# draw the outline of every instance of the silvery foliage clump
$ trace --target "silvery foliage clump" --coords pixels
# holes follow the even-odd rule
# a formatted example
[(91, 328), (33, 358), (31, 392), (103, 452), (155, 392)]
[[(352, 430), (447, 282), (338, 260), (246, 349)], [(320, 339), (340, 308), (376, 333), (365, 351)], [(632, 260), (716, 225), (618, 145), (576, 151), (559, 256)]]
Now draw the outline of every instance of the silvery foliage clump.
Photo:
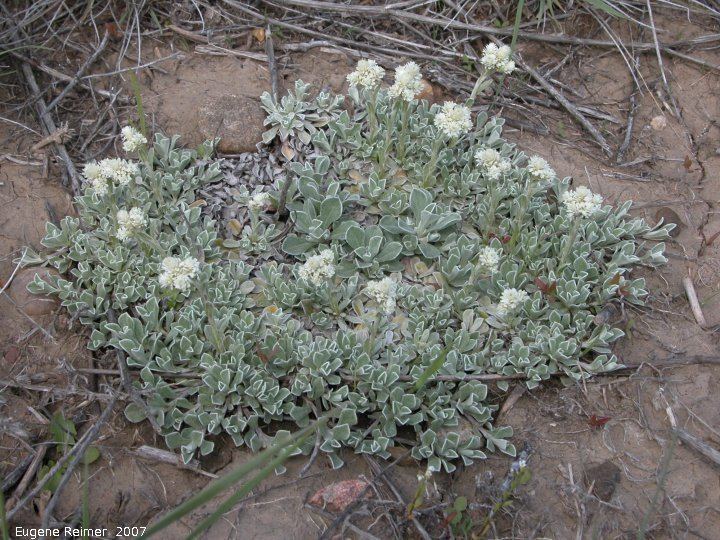
[[(177, 139), (156, 135), (153, 144), (137, 148), (138, 162), (120, 168), (133, 174), (121, 183), (104, 162), (87, 166), (88, 190), (76, 199), (78, 215), (47, 226), (44, 260), (62, 276), (30, 284), (32, 292), (57, 295), (72, 314), (91, 329), (89, 348), (122, 350), (145, 406), (129, 405), (125, 415), (137, 422), (152, 414), (171, 449), (179, 449), (184, 460), (213, 451), (215, 437), (224, 432), (255, 452), (271, 444), (281, 428), (302, 427), (322, 415), (331, 420), (297, 452), (310, 455), (315, 445), (338, 468), (342, 447), (387, 458), (394, 446), (411, 445), (414, 458), (428, 460), (429, 469), (452, 471), (460, 459), (467, 464), (496, 449), (514, 456), (510, 428), (493, 425), (494, 406), (482, 376), (523, 376), (529, 389), (557, 374), (570, 383), (619, 366), (610, 345), (624, 334), (595, 317), (607, 304), (641, 304), (648, 293), (643, 279), (630, 277), (632, 267), (661, 264), (669, 226), (652, 227), (628, 215), (631, 202), (614, 209), (589, 191), (574, 190), (540, 158), (530, 158), (501, 138), (502, 119), (479, 112), (472, 120), (468, 105), (491, 82), (492, 68), (483, 74), (467, 104), (432, 105), (416, 98), (420, 71), (413, 64), (400, 67), (390, 92), (381, 86), (382, 68), (366, 62), (350, 78), (349, 101), (326, 93), (311, 101), (302, 82), (278, 105), (267, 94), (261, 99), (269, 113), (266, 142), (298, 140), (309, 148), (305, 158), (287, 163), (287, 185), (264, 186), (240, 194), (248, 216), (231, 245), (218, 238), (215, 222), (202, 215), (198, 191), (220, 175), (211, 140), (195, 151), (178, 148)], [(286, 186), (289, 221), (276, 223), (274, 211)], [(492, 64), (509, 72), (507, 57), (493, 50)], [(500, 377), (494, 391), (507, 391), (508, 382)]]

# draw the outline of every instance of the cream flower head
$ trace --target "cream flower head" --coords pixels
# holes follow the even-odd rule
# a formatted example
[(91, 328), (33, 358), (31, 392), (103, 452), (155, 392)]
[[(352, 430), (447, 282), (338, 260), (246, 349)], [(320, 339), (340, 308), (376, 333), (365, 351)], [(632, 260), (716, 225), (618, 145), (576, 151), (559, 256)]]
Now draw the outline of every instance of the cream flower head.
[(163, 271), (159, 277), (159, 282), (162, 287), (176, 289), (182, 292), (187, 292), (191, 286), (191, 281), (198, 273), (200, 264), (198, 260), (192, 257), (187, 257), (183, 259), (175, 257), (166, 257), (161, 264)]
[(538, 156), (533, 156), (528, 161), (527, 169), (530, 175), (534, 180), (543, 181), (550, 181), (555, 177), (556, 173), (549, 165), (546, 160)]
[(325, 280), (335, 275), (334, 256), (333, 252), (328, 249), (324, 249), (320, 254), (309, 257), (305, 263), (299, 268), (298, 273), (299, 277), (312, 283), (317, 286), (322, 284)]
[(88, 187), (91, 191), (99, 196), (103, 196), (107, 194), (109, 186), (107, 180), (103, 174), (103, 169), (97, 162), (93, 161), (86, 164), (83, 169), (83, 175), (88, 182)]
[(408, 102), (413, 100), (423, 90), (422, 78), (418, 64), (411, 61), (401, 66), (397, 67), (395, 71), (395, 83), (388, 89), (388, 95), (393, 98), (401, 98)]
[(259, 212), (265, 209), (269, 205), (270, 201), (270, 195), (266, 192), (257, 193), (250, 198), (248, 202), (248, 207), (251, 211), (255, 212)]
[(379, 85), (386, 71), (373, 60), (369, 59), (362, 59), (358, 61), (355, 71), (354, 71), (347, 75), (347, 78), (349, 85), (355, 87), (360, 86), (367, 89), (372, 89)]
[(480, 148), (475, 154), (475, 159), (487, 178), (493, 181), (499, 180), (503, 175), (508, 173), (512, 169), (512, 165), (509, 159), (503, 158), (497, 150), (490, 148)]
[(505, 74), (510, 74), (515, 68), (515, 64), (513, 60), (511, 60), (512, 52), (511, 48), (507, 45), (503, 45), (499, 47), (493, 43), (488, 43), (485, 47), (481, 58), (481, 62), (484, 67), (489, 70)]
[(131, 126), (126, 126), (122, 128), (121, 133), (123, 141), (123, 149), (127, 152), (134, 152), (148, 142), (145, 136), (137, 130)]
[(585, 186), (580, 186), (575, 190), (567, 191), (562, 195), (561, 200), (565, 207), (567, 213), (570, 218), (581, 216), (585, 218), (589, 218), (601, 209), (603, 199), (601, 195), (593, 193), (590, 189)]
[(125, 241), (129, 239), (138, 231), (139, 231), (147, 225), (147, 220), (141, 208), (134, 207), (128, 211), (124, 209), (118, 210), (116, 217), (118, 223), (117, 238), (122, 241)]
[(523, 304), (530, 297), (526, 291), (513, 288), (507, 288), (502, 292), (499, 304), (498, 305), (498, 311), (501, 316), (507, 315), (515, 310)]
[(388, 314), (394, 312), (396, 305), (396, 299), (397, 285), (395, 281), (388, 277), (379, 280), (368, 282), (364, 291), (367, 295), (383, 308), (384, 312)]
[(434, 116), (434, 124), (439, 129), (449, 138), (458, 137), (469, 132), (472, 128), (471, 113), (469, 108), (463, 105), (448, 101), (446, 101), (439, 112)]
[(135, 163), (119, 158), (110, 158), (100, 161), (98, 164), (101, 170), (101, 174), (105, 179), (123, 186), (129, 185), (133, 178), (139, 174), (139, 168)]
[(489, 274), (493, 274), (497, 271), (501, 258), (501, 252), (495, 248), (487, 246), (480, 249), (478, 256), (478, 265), (481, 270)]

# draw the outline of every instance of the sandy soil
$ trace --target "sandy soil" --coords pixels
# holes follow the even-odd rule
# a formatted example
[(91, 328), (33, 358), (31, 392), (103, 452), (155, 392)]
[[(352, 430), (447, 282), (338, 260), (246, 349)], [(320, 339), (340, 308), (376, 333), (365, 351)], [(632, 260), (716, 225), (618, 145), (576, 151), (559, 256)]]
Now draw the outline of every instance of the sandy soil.
[[(500, 537), (617, 538), (632, 537), (642, 521), (653, 538), (720, 538), (720, 476), (716, 466), (672, 435), (670, 417), (682, 428), (717, 448), (720, 444), (720, 366), (702, 365), (656, 369), (652, 362), (669, 356), (718, 355), (717, 331), (699, 328), (691, 312), (680, 280), (689, 273), (693, 278), (710, 326), (720, 324), (718, 288), (720, 241), (707, 245), (707, 240), (720, 230), (720, 127), (717, 122), (720, 99), (718, 76), (681, 61), (666, 59), (666, 67), (681, 116), (675, 119), (665, 103), (656, 63), (645, 55), (640, 74), (654, 91), (639, 95), (633, 139), (624, 161), (639, 164), (620, 168), (609, 164), (565, 115), (542, 110), (552, 135), (544, 137), (508, 129), (504, 135), (527, 151), (545, 156), (558, 172), (603, 194), (611, 202), (636, 201), (634, 213), (654, 222), (658, 211), (673, 210), (679, 218), (680, 233), (668, 246), (670, 263), (656, 272), (645, 272), (652, 300), (648, 308), (625, 312), (623, 324), (628, 336), (618, 344), (617, 353), (628, 363), (649, 362), (635, 373), (598, 378), (581, 387), (564, 388), (554, 382), (522, 395), (502, 420), (515, 429), (514, 443), (529, 450), (532, 481), (518, 492), (515, 504), (497, 519), (490, 534)], [(0, 299), (0, 379), (24, 381), (50, 391), (5, 388), (0, 396), (0, 420), (6, 428), (0, 442), (0, 469), (8, 471), (27, 455), (26, 443), (45, 440), (48, 428), (34, 411), (51, 413), (60, 408), (80, 426), (101, 407), (83, 389), (100, 390), (105, 382), (77, 372), (72, 368), (113, 365), (111, 358), (93, 358), (85, 349), (82, 331), (57, 310), (28, 319), (5, 297)], [(146, 426), (129, 425), (118, 412), (105, 429), (98, 445), (103, 457), (91, 467), (90, 496), (91, 523), (97, 526), (142, 525), (199, 490), (208, 480), (197, 473), (140, 459), (132, 451), (143, 444), (163, 447)], [(26, 244), (37, 248), (45, 220), (72, 212), (69, 195), (60, 187), (57, 163), (44, 167), (45, 155), (29, 153), (40, 136), (3, 123), (0, 135), (0, 275), (5, 280), (14, 268), (12, 261)], [(342, 479), (374, 476), (364, 460), (348, 453), (346, 467), (336, 472), (319, 460), (302, 480), (297, 477), (304, 460), (294, 460), (285, 475), (268, 480), (250, 499), (215, 525), (204, 538), (313, 538), (331, 522), (327, 514), (307, 508), (305, 500), (323, 486)], [(199, 57), (189, 53), (167, 72), (142, 83), (158, 100), (149, 104), (159, 127), (173, 132), (178, 104), (185, 112), (224, 96), (230, 83), (233, 94), (252, 101), (266, 84), (266, 67), (247, 60)], [(616, 55), (606, 55), (565, 69), (556, 77), (579, 91), (579, 102), (599, 108), (622, 123), (607, 126), (621, 142), (633, 82)], [(481, 523), (511, 462), (507, 457), (492, 454), (488, 460), (450, 475), (435, 475), (438, 497), (426, 504), (449, 503), (464, 494), (471, 503), (470, 518)], [(350, 61), (309, 54), (291, 58), (282, 75), (287, 84), (300, 74), (318, 84), (339, 85), (338, 70)], [(202, 466), (221, 475), (249, 457), (226, 440), (219, 455)], [(389, 475), (406, 503), (413, 496), (419, 466), (396, 466)], [(372, 507), (371, 515), (357, 521), (379, 538), (392, 537), (383, 505)], [(69, 521), (79, 507), (79, 475), (68, 488), (55, 515)], [(168, 539), (182, 537), (214, 508), (212, 503), (161, 536)], [(34, 510), (23, 511), (17, 523), (36, 523), (42, 497)], [(528, 59), (553, 58), (552, 50), (524, 50)], [(190, 95), (178, 85), (192, 77), (191, 84), (202, 89)], [(377, 499), (397, 500), (382, 482)], [(200, 64), (220, 78), (192, 75)], [(677, 24), (677, 35), (690, 35), (694, 30)], [(19, 164), (1, 158), (5, 153), (30, 164)], [(417, 536), (411, 525), (401, 537)], [(53, 336), (52, 341), (37, 329), (39, 325)], [(668, 124), (657, 130), (660, 115)], [(348, 529), (342, 537), (355, 537)]]

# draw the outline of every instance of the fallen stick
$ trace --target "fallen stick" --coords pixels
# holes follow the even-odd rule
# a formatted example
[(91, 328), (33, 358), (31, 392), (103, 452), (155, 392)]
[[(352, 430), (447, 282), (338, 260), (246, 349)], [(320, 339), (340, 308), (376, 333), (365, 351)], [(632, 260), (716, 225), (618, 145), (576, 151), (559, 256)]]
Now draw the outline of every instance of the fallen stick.
[(52, 144), (63, 144), (63, 139), (69, 132), (67, 125), (61, 126), (58, 130), (44, 137), (37, 143), (31, 147), (31, 153), (35, 153), (46, 146)]
[(682, 282), (693, 314), (699, 326), (705, 330), (708, 326), (700, 305), (694, 286), (693, 282), (690, 276), (686, 276)]
[(610, 156), (612, 152), (610, 147), (606, 140), (593, 124), (579, 111), (577, 107), (566, 98), (538, 72), (526, 63), (518, 56), (515, 62), (534, 79), (563, 107), (564, 107), (573, 118), (584, 127), (601, 148), (606, 155)]
[(720, 452), (695, 436), (680, 428), (675, 427), (673, 430), (682, 441), (711, 461), (716, 465), (720, 466)]
[(227, 49), (214, 44), (198, 45), (194, 48), (197, 53), (218, 56), (232, 56), (240, 58), (245, 58), (262, 62), (267, 62), (267, 55), (261, 53), (257, 53), (249, 51), (243, 51), (231, 49)]
[[(59, 481), (45, 509), (42, 519), (42, 527), (47, 528), (53, 512), (63, 490), (72, 475), (80, 460), (84, 458), (86, 450), (97, 437), (101, 428), (107, 421), (117, 401), (117, 395), (111, 401), (95, 423), (82, 436), (69, 453), (74, 453)], [(50, 477), (55, 476), (48, 473)]]
[[(141, 398), (138, 392), (133, 386), (126, 362), (125, 355), (117, 348), (115, 352), (121, 381), (123, 388), (133, 402), (145, 412), (147, 419), (158, 434), (162, 434), (162, 429), (144, 401)], [(107, 315), (108, 321), (112, 323), (117, 323), (117, 318), (113, 309), (109, 309)]]
[(48, 448), (47, 446), (43, 445), (38, 448), (30, 463), (30, 464), (14, 492), (12, 497), (8, 500), (6, 508), (8, 510), (15, 507), (18, 500), (22, 496), (41, 465)]
[(527, 390), (527, 385), (519, 384), (515, 386), (510, 394), (503, 404), (501, 408), (496, 417), (495, 422), (497, 426), (504, 417), (512, 408), (519, 399), (524, 395)]
[[(388, 474), (380, 474), (383, 472), (379, 464), (367, 454), (362, 454), (373, 473), (385, 483), (400, 504), (407, 508), (407, 503), (402, 495), (390, 478)], [(430, 536), (422, 525), (414, 515), (410, 515), (410, 520), (421, 537), (425, 540), (431, 540)]]
[(133, 454), (144, 459), (148, 459), (171, 465), (203, 475), (212, 478), (218, 478), (218, 475), (205, 471), (200, 468), (200, 463), (195, 459), (191, 460), (189, 464), (184, 463), (180, 456), (172, 452), (149, 446), (144, 445), (133, 451)]
[(83, 64), (59, 95), (53, 99), (51, 103), (47, 107), (47, 111), (49, 112), (60, 103), (71, 90), (80, 82), (81, 78), (87, 69), (104, 50), (108, 41), (108, 33), (106, 29), (103, 38), (97, 48)]
[(21, 479), (33, 461), (35, 457), (33, 454), (29, 454), (19, 463), (4, 477), (0, 488), (3, 493), (16, 485)]
[(111, 400), (97, 424), (98, 428), (96, 431), (95, 426), (87, 431), (69, 451), (59, 459), (56, 463), (48, 472), (22, 500), (18, 502), (16, 506), (5, 515), (8, 521), (24, 506), (35, 497), (56, 474), (71, 460), (76, 463), (75, 457), (82, 457), (86, 448), (95, 438), (99, 429), (98, 423), (105, 420), (114, 406), (117, 400), (117, 396), (112, 396)]
[(267, 24), (265, 32), (265, 49), (270, 75), (271, 88), (273, 99), (276, 103), (279, 97), (278, 92), (278, 73), (274, 50), (274, 44), (272, 34), (271, 25)]
[[(40, 89), (35, 79), (32, 69), (28, 63), (22, 62), (22, 69), (27, 82), (33, 92), (39, 117), (47, 135), (50, 135), (58, 131), (53, 120), (48, 111), (47, 105), (42, 97)], [(70, 157), (64, 145), (60, 142), (54, 142), (55, 148), (61, 159), (64, 163), (70, 178), (72, 191), (76, 194), (80, 194), (81, 185), (80, 178)]]
[[(351, 5), (327, 1), (307, 0), (284, 0), (285, 4), (330, 12), (341, 12), (347, 14), (388, 17), (410, 20), (421, 23), (497, 36), (512, 37), (515, 30), (511, 27), (502, 28), (491, 26), (467, 23), (437, 16), (423, 15), (409, 11), (398, 9), (396, 3), (385, 5), (365, 5), (357, 4)], [(554, 34), (534, 33), (521, 31), (517, 33), (521, 39), (553, 43), (593, 46), (615, 48), (617, 44), (609, 40), (579, 38), (562, 34)], [(720, 34), (711, 34), (694, 39), (672, 42), (661, 46), (661, 50), (665, 50), (669, 47), (700, 44), (718, 40)], [(645, 51), (655, 49), (655, 44), (647, 42), (631, 42), (623, 44), (628, 48)], [(237, 8), (240, 3), (234, 0), (224, 0), (224, 3)]]

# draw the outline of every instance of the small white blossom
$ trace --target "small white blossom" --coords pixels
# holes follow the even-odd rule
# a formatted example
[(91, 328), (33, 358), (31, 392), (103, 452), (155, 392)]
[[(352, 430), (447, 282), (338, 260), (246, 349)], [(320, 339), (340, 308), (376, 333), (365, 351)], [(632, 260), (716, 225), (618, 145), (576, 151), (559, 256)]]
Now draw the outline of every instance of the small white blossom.
[(134, 152), (148, 142), (145, 136), (137, 130), (131, 126), (126, 126), (120, 131), (123, 139), (123, 149), (127, 152)]
[(435, 126), (442, 131), (449, 137), (458, 137), (468, 132), (472, 129), (471, 113), (469, 108), (463, 105), (448, 101), (446, 101), (439, 112), (435, 115), (434, 122)]
[(189, 256), (183, 259), (175, 257), (166, 257), (161, 264), (163, 271), (159, 277), (159, 282), (162, 287), (176, 289), (182, 292), (187, 292), (190, 287), (191, 281), (197, 274), (199, 269), (200, 264), (198, 260)]
[(561, 200), (565, 207), (568, 215), (571, 219), (577, 216), (588, 218), (600, 210), (603, 200), (602, 196), (594, 193), (585, 186), (581, 186), (573, 191), (567, 191), (562, 195)]
[(147, 220), (143, 212), (140, 208), (135, 207), (128, 211), (124, 209), (118, 210), (116, 216), (118, 224), (117, 237), (119, 240), (124, 241), (132, 237), (134, 233), (144, 228), (147, 224)]
[(379, 305), (383, 307), (384, 311), (389, 314), (395, 310), (397, 285), (395, 281), (388, 277), (383, 278), (383, 279), (375, 281), (369, 281), (367, 284), (364, 292), (371, 298), (376, 301)]
[(484, 148), (478, 150), (475, 155), (476, 162), (482, 169), (488, 179), (495, 181), (499, 180), (503, 175), (507, 173), (512, 169), (512, 165), (509, 159), (503, 158), (497, 150), (490, 148)]
[(268, 193), (264, 192), (259, 192), (261, 193), (257, 193), (250, 198), (248, 202), (248, 207), (251, 211), (256, 212), (262, 211), (269, 205), (270, 201), (270, 197)]
[(92, 181), (102, 176), (102, 169), (97, 162), (93, 161), (88, 163), (84, 166), (83, 173), (84, 177), (89, 181)]
[(508, 288), (503, 291), (498, 306), (498, 311), (500, 315), (505, 315), (513, 311), (523, 304), (529, 297), (528, 293), (526, 291), (513, 288)]
[(484, 67), (489, 70), (505, 74), (510, 74), (515, 68), (515, 64), (513, 60), (511, 60), (512, 52), (511, 48), (507, 45), (503, 45), (499, 47), (492, 42), (485, 46), (481, 59), (481, 62)]
[(319, 255), (312, 256), (299, 268), (298, 273), (299, 277), (312, 283), (315, 285), (319, 285), (323, 283), (325, 279), (335, 276), (334, 255), (331, 250), (327, 249), (322, 251)]
[(401, 98), (407, 101), (411, 101), (423, 90), (422, 79), (419, 66), (416, 63), (411, 61), (404, 65), (396, 68), (395, 73), (395, 83), (388, 89), (388, 95), (393, 98)]
[(358, 61), (355, 71), (347, 75), (347, 78), (349, 85), (355, 87), (360, 86), (367, 89), (371, 89), (379, 85), (386, 71), (373, 60), (362, 59)]
[(478, 267), (485, 272), (492, 274), (496, 272), (500, 263), (501, 255), (500, 251), (490, 246), (487, 246), (480, 249), (478, 257)]
[(527, 169), (531, 177), (536, 180), (545, 182), (552, 180), (555, 176), (555, 172), (549, 165), (546, 160), (538, 156), (533, 156), (528, 161)]
[(97, 162), (93, 161), (86, 164), (83, 170), (83, 175), (88, 182), (90, 190), (97, 194), (99, 196), (107, 195), (108, 187), (107, 179), (102, 175), (102, 167)]
[(140, 173), (137, 164), (130, 161), (119, 158), (110, 158), (100, 161), (98, 164), (101, 170), (101, 174), (105, 179), (124, 186), (128, 185), (132, 180), (136, 176)]

